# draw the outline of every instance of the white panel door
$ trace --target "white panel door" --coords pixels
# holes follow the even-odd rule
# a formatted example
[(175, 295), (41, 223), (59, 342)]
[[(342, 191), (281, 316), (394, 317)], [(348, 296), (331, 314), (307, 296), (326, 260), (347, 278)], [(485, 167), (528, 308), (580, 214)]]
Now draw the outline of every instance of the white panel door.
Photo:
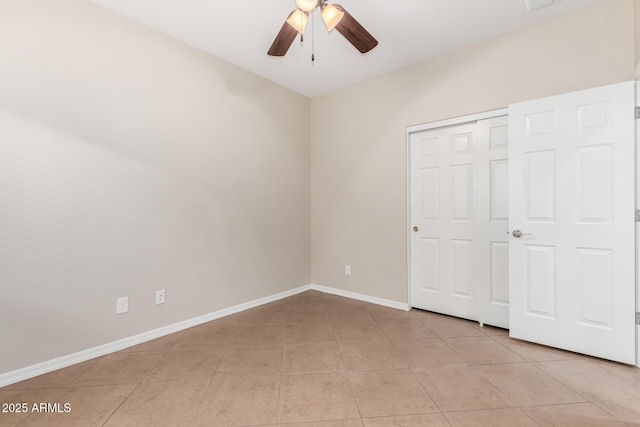
[(414, 307), (470, 319), (477, 319), (477, 296), (474, 288), (478, 262), (474, 262), (475, 254), (473, 221), (474, 215), (474, 156), (476, 124), (472, 123), (413, 133), (410, 138), (411, 174), (411, 225), (414, 230), (411, 234), (411, 273), (412, 303)]
[(476, 280), (478, 287), (478, 320), (482, 323), (509, 329), (508, 232), (509, 227), (508, 220), (508, 172), (509, 168), (508, 151), (509, 134), (508, 129), (508, 116), (502, 116), (477, 122), (477, 144), (474, 163), (476, 167), (475, 186), (476, 190), (475, 241), (479, 246), (477, 263), (478, 273)]
[(614, 85), (516, 104), (509, 107), (509, 229), (521, 238), (511, 236), (509, 245), (510, 333), (513, 337), (626, 363), (635, 363), (635, 201), (635, 144), (634, 121), (635, 90), (633, 82)]

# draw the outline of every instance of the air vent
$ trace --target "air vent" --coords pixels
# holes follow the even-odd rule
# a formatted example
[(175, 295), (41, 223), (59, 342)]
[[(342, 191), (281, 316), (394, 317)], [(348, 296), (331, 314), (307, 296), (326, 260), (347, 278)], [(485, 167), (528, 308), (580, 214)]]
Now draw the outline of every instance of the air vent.
[(531, 12), (538, 9), (548, 6), (557, 2), (561, 0), (524, 0), (527, 12)]

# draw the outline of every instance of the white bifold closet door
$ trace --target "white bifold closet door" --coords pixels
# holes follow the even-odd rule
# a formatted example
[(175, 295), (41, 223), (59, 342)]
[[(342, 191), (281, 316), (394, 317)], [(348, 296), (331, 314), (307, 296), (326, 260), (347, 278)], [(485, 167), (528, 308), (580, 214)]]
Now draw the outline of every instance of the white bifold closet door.
[(509, 163), (510, 202), (509, 217), (511, 235), (509, 245), (510, 333), (513, 337), (626, 363), (635, 363), (636, 340), (635, 333), (635, 124), (634, 116), (635, 86), (633, 82), (619, 84), (516, 104), (509, 107), (510, 126)]
[(411, 271), (412, 305), (418, 308), (478, 321), (500, 327), (508, 327), (509, 303), (508, 270), (508, 139), (507, 116), (412, 133), (410, 137), (411, 237)]

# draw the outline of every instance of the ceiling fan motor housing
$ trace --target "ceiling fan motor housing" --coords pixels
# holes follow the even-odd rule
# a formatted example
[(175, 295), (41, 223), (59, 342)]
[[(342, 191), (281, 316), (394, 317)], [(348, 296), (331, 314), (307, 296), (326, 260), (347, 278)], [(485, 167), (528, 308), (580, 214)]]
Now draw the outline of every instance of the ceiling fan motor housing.
[(322, 0), (295, 0), (296, 6), (300, 9), (307, 12), (311, 11), (320, 5), (321, 1)]

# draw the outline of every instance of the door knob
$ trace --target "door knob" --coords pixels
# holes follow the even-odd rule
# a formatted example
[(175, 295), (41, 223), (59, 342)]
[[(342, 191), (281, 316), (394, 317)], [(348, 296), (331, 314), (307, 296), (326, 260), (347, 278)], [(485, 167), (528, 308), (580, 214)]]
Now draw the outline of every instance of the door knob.
[(415, 226), (411, 229), (415, 232), (418, 232), (419, 230), (420, 229), (416, 226)]
[(517, 229), (512, 232), (513, 237), (518, 238), (520, 238), (526, 235), (530, 235), (532, 233), (524, 233), (520, 230)]

